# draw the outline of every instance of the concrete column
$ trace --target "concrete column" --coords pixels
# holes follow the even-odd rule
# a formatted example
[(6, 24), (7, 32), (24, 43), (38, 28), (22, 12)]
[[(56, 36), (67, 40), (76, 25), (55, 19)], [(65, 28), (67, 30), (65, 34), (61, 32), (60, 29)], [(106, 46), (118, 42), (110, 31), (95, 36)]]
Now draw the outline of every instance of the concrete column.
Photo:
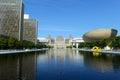
[(78, 43), (76, 43), (76, 47), (78, 50)]

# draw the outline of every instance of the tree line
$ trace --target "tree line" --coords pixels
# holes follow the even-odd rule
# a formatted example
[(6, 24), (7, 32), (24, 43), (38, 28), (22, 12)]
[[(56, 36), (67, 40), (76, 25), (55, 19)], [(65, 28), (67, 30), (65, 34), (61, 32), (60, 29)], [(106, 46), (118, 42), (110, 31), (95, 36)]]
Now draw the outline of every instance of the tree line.
[(20, 41), (15, 38), (10, 38), (8, 39), (4, 38), (0, 38), (0, 49), (26, 49), (39, 48), (51, 48), (51, 46), (47, 46), (44, 44), (36, 44), (32, 42), (24, 41), (26, 40)]
[(103, 48), (106, 46), (112, 47), (116, 49), (119, 48), (120, 48), (120, 36), (115, 37), (113, 40), (106, 39), (95, 41), (89, 42), (85, 42), (79, 43), (79, 46), (77, 47), (82, 48), (91, 48), (95, 46), (97, 46)]

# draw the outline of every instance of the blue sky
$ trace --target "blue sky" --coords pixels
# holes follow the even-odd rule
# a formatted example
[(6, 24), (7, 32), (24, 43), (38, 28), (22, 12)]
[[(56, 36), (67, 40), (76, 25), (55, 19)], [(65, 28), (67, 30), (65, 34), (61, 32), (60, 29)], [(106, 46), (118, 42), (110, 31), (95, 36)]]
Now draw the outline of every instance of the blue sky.
[(60, 35), (65, 36), (63, 37), (68, 38), (69, 35), (71, 35), (74, 37), (82, 37), (83, 34), (89, 31), (102, 28), (110, 28), (117, 29), (118, 31), (118, 35), (120, 35), (120, 31), (119, 33), (120, 27), (120, 0), (23, 0), (25, 7), (25, 13), (29, 14), (30, 16), (30, 18), (37, 19), (38, 21), (38, 37), (46, 37), (49, 35), (50, 35), (54, 38)]

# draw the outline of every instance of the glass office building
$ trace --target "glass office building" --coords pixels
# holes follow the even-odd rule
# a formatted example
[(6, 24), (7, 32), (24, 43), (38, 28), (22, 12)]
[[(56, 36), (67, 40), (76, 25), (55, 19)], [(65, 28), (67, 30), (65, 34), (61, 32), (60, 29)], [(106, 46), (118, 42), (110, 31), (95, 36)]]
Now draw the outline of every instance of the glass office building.
[(38, 23), (36, 19), (24, 19), (24, 33), (23, 37), (25, 41), (34, 42), (36, 45), (37, 41), (37, 31)]
[(22, 2), (22, 0), (0, 0), (0, 37), (11, 37), (19, 39), (17, 40), (22, 40), (23, 36), (23, 20), (24, 6)]

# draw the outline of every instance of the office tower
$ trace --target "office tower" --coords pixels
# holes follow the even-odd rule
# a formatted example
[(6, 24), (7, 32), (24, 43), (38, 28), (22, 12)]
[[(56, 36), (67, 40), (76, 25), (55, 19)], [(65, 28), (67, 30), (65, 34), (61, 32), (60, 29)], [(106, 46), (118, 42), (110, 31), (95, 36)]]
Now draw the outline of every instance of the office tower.
[(4, 37), (7, 38), (11, 37), (16, 38), (19, 40), (22, 40), (23, 36), (23, 20), (24, 6), (21, 0), (0, 0), (0, 37)]
[(24, 32), (23, 37), (25, 41), (34, 42), (36, 45), (37, 41), (37, 31), (38, 23), (36, 19), (29, 19), (29, 17), (25, 18), (24, 16)]

